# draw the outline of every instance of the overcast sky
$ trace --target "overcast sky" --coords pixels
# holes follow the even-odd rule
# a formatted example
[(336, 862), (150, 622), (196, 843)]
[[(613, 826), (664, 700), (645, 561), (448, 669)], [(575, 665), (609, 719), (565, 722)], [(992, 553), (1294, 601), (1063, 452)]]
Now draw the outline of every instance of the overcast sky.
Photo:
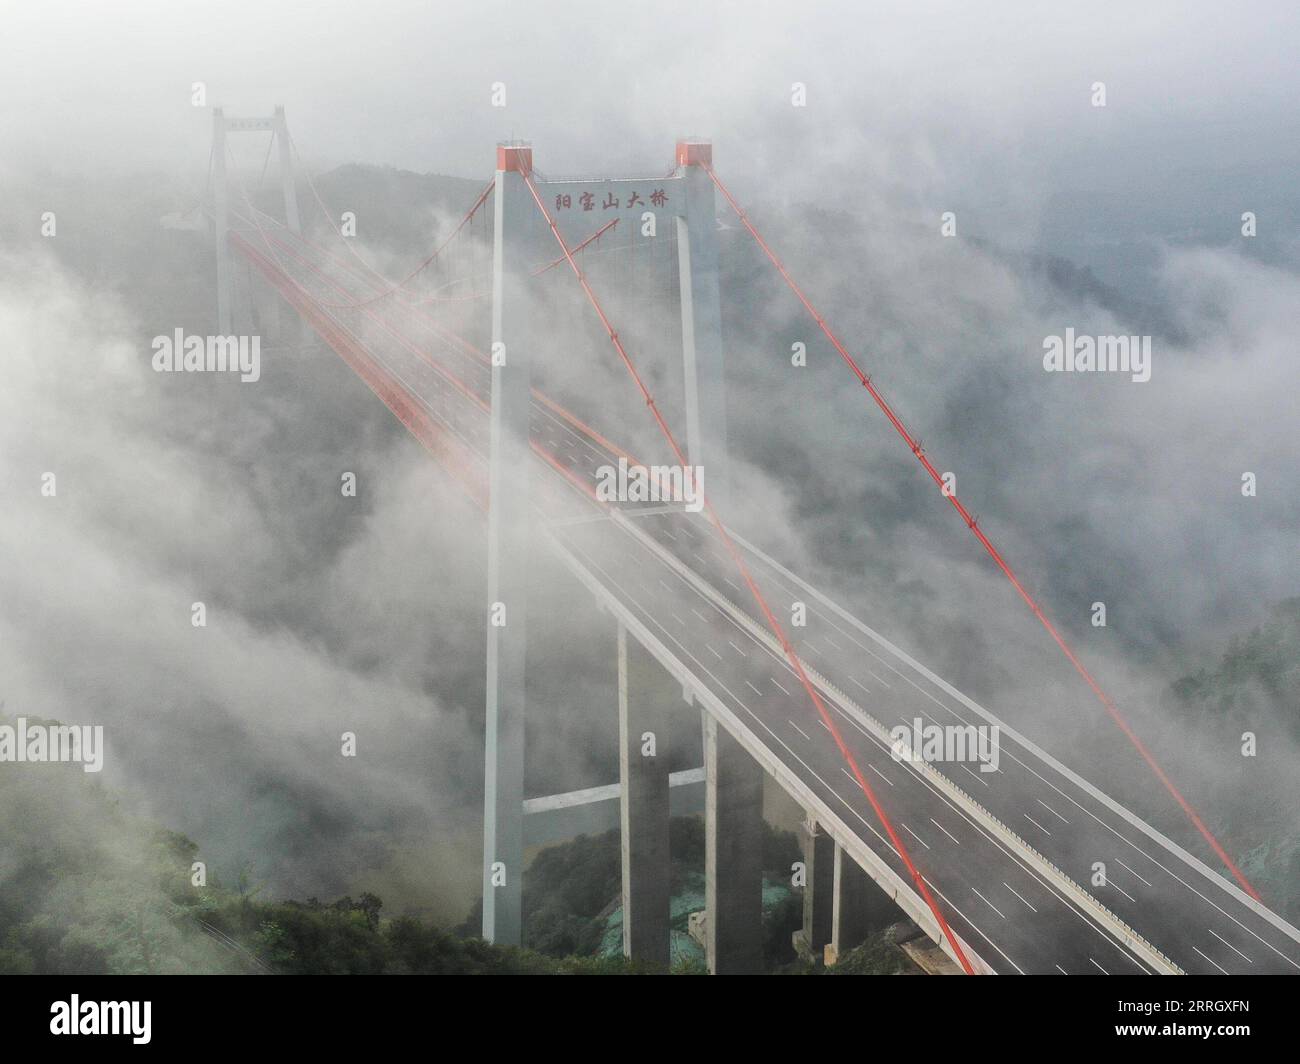
[[(1249, 3), (709, 3), (672, 1), (535, 3), (314, 0), (310, 2), (186, 2), (55, 3), (11, 5), (1, 46), (7, 165), (85, 160), (110, 168), (204, 166), (208, 134), (205, 111), (191, 107), (191, 85), (205, 82), (209, 102), (245, 114), (283, 103), (304, 150), (323, 158), (354, 159), (471, 176), (488, 171), (494, 139), (514, 135), (533, 139), (543, 167), (563, 171), (662, 165), (678, 132), (713, 137), (730, 170), (743, 174), (761, 160), (775, 180), (806, 183), (813, 159), (818, 182), (833, 180), (824, 158), (859, 164), (881, 155), (932, 162), (938, 172), (1090, 165), (1088, 184), (1119, 180), (1114, 168), (1087, 156), (1101, 126), (1128, 147), (1145, 144), (1148, 168), (1186, 148), (1192, 131), (1232, 150), (1202, 163), (1220, 166), (1295, 155), (1300, 10), (1283, 0)], [(1088, 106), (1090, 85), (1104, 80), (1110, 100), (1104, 116)], [(808, 108), (791, 108), (790, 85), (808, 85)], [(492, 83), (507, 85), (507, 107), (491, 107)]]

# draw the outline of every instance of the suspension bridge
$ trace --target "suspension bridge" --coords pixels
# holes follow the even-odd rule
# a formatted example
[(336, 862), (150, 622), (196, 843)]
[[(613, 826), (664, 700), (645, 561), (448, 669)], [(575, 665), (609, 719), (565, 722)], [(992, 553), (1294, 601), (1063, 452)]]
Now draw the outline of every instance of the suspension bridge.
[[(631, 957), (666, 965), (669, 946), (668, 816), (680, 797), (694, 793), (706, 813), (706, 899), (701, 926), (711, 972), (761, 970), (762, 795), (767, 778), (803, 809), (804, 919), (800, 945), (833, 959), (862, 941), (864, 902), (872, 880), (965, 972), (1099, 974), (1300, 972), (1300, 933), (1269, 908), (1028, 589), (878, 386), (756, 226), (715, 169), (708, 141), (679, 141), (671, 167), (630, 178), (546, 177), (526, 143), (499, 144), (494, 175), (416, 268), (391, 278), (364, 259), (303, 168), (322, 226), (304, 236), (297, 198), (296, 155), (281, 108), (268, 118), (237, 119), (215, 111), (211, 177), (220, 333), (236, 332), (235, 258), (244, 261), (369, 387), (485, 514), (488, 540), (483, 934), (505, 945), (521, 942), (523, 854), (538, 822), (579, 824), (594, 808), (616, 808), (622, 835), (624, 950)], [(882, 417), (1066, 659), (1097, 704), (1199, 834), (1205, 853), (1191, 854), (760, 549), (732, 519), (717, 230), (719, 206), (727, 209), (844, 365), (846, 384), (861, 391), (865, 411)], [(584, 596), (617, 625), (620, 744), (618, 784), (566, 795), (525, 797), (526, 585), (535, 550), (557, 555)], [(969, 733), (998, 727), (1002, 752), (996, 768), (900, 753), (893, 729), (919, 720)], [(605, 498), (598, 488), (610, 470), (660, 464), (698, 475), (698, 504)], [(230, 137), (251, 131), (278, 141), (284, 217), (259, 210), (237, 173)], [(701, 728), (702, 767), (670, 774), (664, 738), (682, 728)], [(588, 348), (568, 334), (578, 319), (608, 356), (604, 367), (574, 367), (572, 352)], [(542, 391), (536, 370), (558, 351), (566, 397)], [(616, 407), (605, 398), (610, 367), (622, 378), (626, 402)], [(603, 387), (583, 397), (584, 373)]]

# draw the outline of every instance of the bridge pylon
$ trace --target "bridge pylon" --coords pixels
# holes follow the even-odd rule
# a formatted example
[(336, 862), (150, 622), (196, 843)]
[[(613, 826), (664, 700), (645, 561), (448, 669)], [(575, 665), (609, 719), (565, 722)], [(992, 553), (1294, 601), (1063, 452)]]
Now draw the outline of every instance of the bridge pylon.
[(301, 232), (291, 148), (283, 106), (277, 105), (270, 117), (237, 118), (225, 115), (223, 108), (213, 107), (212, 172), (213, 205), (212, 210), (217, 272), (217, 302), (218, 332), (222, 335), (233, 334), (234, 302), (234, 285), (229, 240), (229, 191), (227, 165), (227, 138), (232, 133), (269, 132), (279, 149), (279, 165), (286, 226), (295, 233)]
[(529, 496), (531, 371), (531, 349), (535, 341), (529, 330), (531, 253), (537, 245), (539, 218), (524, 177), (532, 170), (532, 148), (519, 143), (498, 146), (494, 201), (494, 223), (488, 542), (488, 614), (486, 671), (485, 784), (482, 929), (484, 939), (507, 946), (522, 944), (523, 800), (525, 727), (526, 595), (531, 545), (532, 514)]
[(727, 456), (724, 363), (721, 330), (720, 286), (715, 187), (704, 166), (712, 163), (712, 142), (693, 138), (677, 142), (676, 173), (682, 182), (685, 203), (676, 217), (683, 352), (687, 453), (692, 465), (706, 467), (709, 498), (720, 512), (728, 514), (729, 484)]
[[(482, 936), (498, 944), (521, 945), (524, 826), (526, 591), (532, 515), (528, 497), (531, 338), (527, 318), (534, 286), (528, 269), (556, 251), (553, 237), (525, 179), (531, 179), (570, 249), (589, 234), (592, 216), (623, 219), (622, 232), (659, 233), (659, 225), (647, 225), (649, 212), (677, 237), (687, 461), (706, 470), (707, 496), (725, 509), (728, 486), (715, 188), (703, 164), (711, 163), (711, 144), (694, 138), (677, 142), (674, 171), (656, 178), (547, 180), (534, 171), (532, 147), (518, 141), (499, 144), (496, 161), (489, 484), (488, 592)], [(640, 648), (629, 648), (620, 631), (620, 805), (624, 839), (625, 953), (658, 965), (668, 960), (667, 863), (668, 772), (663, 762), (644, 766), (640, 761), (642, 721), (657, 712), (659, 680), (652, 679)], [(580, 805), (567, 805), (575, 824), (587, 825)], [(528, 800), (533, 808), (555, 804), (543, 798)]]

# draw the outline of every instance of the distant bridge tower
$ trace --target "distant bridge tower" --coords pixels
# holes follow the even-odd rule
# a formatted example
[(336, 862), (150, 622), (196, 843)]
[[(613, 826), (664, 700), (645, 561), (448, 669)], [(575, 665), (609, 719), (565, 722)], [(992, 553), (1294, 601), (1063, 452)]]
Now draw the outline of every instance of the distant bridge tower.
[(263, 118), (234, 118), (225, 116), (222, 108), (213, 108), (213, 141), (212, 145), (214, 234), (217, 266), (218, 331), (222, 336), (233, 333), (233, 276), (228, 238), (230, 229), (229, 224), (227, 157), (227, 135), (239, 132), (270, 132), (279, 148), (279, 163), (286, 224), (295, 234), (300, 231), (291, 149), (283, 106), (276, 106), (272, 116)]
[[(493, 280), (493, 346), (488, 563), (485, 804), (483, 872), (483, 937), (502, 945), (522, 944), (522, 878), (525, 837), (524, 767), (526, 630), (525, 597), (531, 547), (529, 485), (530, 332), (526, 316), (530, 302), (528, 268), (556, 254), (555, 242), (526, 184), (530, 176), (569, 247), (589, 235), (590, 217), (575, 206), (589, 197), (602, 206), (601, 220), (621, 217), (622, 231), (643, 232), (647, 214), (656, 214), (654, 232), (676, 226), (682, 327), (687, 460), (704, 470), (708, 498), (725, 512), (728, 484), (716, 214), (713, 183), (701, 164), (711, 162), (711, 143), (692, 139), (677, 144), (675, 171), (653, 178), (546, 181), (534, 173), (532, 147), (517, 143), (502, 143), (497, 150)], [(639, 752), (641, 728), (626, 725), (657, 709), (637, 666), (638, 652), (629, 653), (620, 630), (621, 743), (620, 774), (623, 834), (625, 919), (635, 922), (633, 942), (653, 943), (644, 959), (666, 962), (669, 927), (666, 846), (669, 781), (665, 756), (648, 775)], [(572, 823), (585, 823), (581, 803), (540, 798), (526, 803), (534, 810), (571, 817)]]

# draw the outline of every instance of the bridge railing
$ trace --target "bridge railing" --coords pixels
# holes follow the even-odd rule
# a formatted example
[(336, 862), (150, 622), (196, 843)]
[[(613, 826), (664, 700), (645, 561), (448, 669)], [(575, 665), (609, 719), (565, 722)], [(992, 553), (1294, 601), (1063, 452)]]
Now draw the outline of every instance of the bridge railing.
[[(1156, 967), (1165, 969), (1169, 974), (1185, 974), (1182, 969), (1163, 952), (1025, 839), (1016, 831), (986, 808), (971, 795), (919, 755), (898, 759), (911, 765), (1019, 852), (1041, 868), (1056, 885), (1110, 928), (1119, 940), (1147, 958)], [(885, 726), (855, 703), (849, 696), (812, 669), (807, 669), (809, 675), (845, 708), (860, 716), (886, 741), (892, 738)], [(728, 601), (732, 609), (738, 608)]]

